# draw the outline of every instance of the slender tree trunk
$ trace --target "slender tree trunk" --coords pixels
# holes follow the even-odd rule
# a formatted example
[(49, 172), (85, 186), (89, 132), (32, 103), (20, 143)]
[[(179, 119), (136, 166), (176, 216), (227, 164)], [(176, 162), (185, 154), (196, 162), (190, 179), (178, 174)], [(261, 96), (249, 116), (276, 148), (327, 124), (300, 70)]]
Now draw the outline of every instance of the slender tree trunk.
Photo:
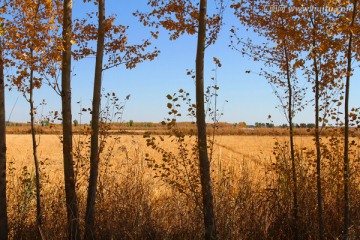
[(298, 222), (299, 224), (298, 215), (298, 203), (297, 192), (298, 194), (297, 187), (297, 176), (296, 172), (295, 155), (294, 142), (293, 119), (293, 110), (292, 106), (293, 102), (293, 97), (291, 80), (290, 73), (289, 61), (287, 49), (288, 48), (284, 47), (285, 58), (286, 64), (286, 69), (288, 93), (288, 118), (289, 122), (290, 146), (291, 161), (292, 169), (292, 174), (293, 190), (292, 188), (293, 196), (293, 207), (292, 212), (294, 223), (293, 227), (294, 229), (294, 238), (295, 240), (299, 240), (299, 229)]
[[(324, 239), (324, 234), (323, 211), (322, 197), (321, 176), (321, 159), (320, 138), (319, 115), (319, 106), (320, 90), (319, 73), (316, 56), (313, 59), (314, 64), (315, 76), (315, 134), (316, 156), (316, 173), (317, 193), (318, 211), (318, 215), (319, 235), (319, 239), (322, 240)], [(315, 46), (315, 43), (312, 45)]]
[[(321, 181), (321, 152), (320, 131), (319, 120), (320, 108), (319, 103), (320, 105), (320, 88), (319, 73), (319, 69), (317, 59), (317, 52), (314, 52), (313, 59), (313, 66), (315, 77), (315, 89), (314, 87), (315, 93), (315, 135), (316, 157), (316, 177), (317, 191), (318, 217), (319, 235), (319, 239), (322, 240), (324, 239), (324, 233), (323, 210), (322, 190)], [(316, 22), (314, 15), (311, 19), (313, 30), (313, 35), (312, 46), (315, 51), (316, 47), (316, 43), (317, 31), (318, 30)]]
[[(41, 202), (41, 195), (40, 176), (39, 163), (38, 159), (37, 150), (36, 133), (34, 123), (35, 125), (35, 118), (34, 114), (35, 112), (33, 96), (34, 88), (34, 72), (32, 69), (30, 72), (30, 97), (29, 101), (30, 107), (30, 117), (32, 142), (35, 171), (35, 175), (36, 179), (35, 178), (36, 186), (36, 203), (37, 215), (36, 219), (38, 230), (39, 236), (41, 236), (42, 232), (42, 223)], [(41, 2), (41, 1), (38, 1), (36, 8), (36, 18), (38, 15), (39, 10)], [(30, 50), (31, 58), (32, 60), (33, 58), (33, 50), (32, 46)]]
[[(352, 28), (349, 31), (349, 37), (347, 53), (347, 64), (346, 79), (345, 88), (344, 111), (345, 116), (344, 119), (345, 128), (344, 131), (344, 215), (343, 238), (348, 240), (348, 231), (350, 224), (349, 206), (350, 202), (349, 191), (350, 170), (349, 151), (349, 100), (350, 80), (352, 72), (352, 47), (353, 37)], [(353, 4), (353, 9), (352, 20), (349, 27), (353, 28), (356, 17), (357, 11), (357, 0), (355, 0)]]
[(92, 118), (92, 127), (91, 144), (90, 167), (90, 173), (88, 193), (87, 202), (86, 214), (85, 219), (85, 232), (84, 239), (94, 239), (94, 235), (93, 230), (94, 230), (95, 214), (96, 206), (95, 208), (97, 185), (98, 176), (99, 150), (99, 126), (101, 95), (101, 89), (102, 79), (104, 46), (105, 8), (105, 0), (98, 0), (99, 14), (99, 19), (97, 48), (96, 61), (95, 71), (94, 88), (93, 95)]
[(200, 171), (201, 184), (202, 188), (204, 221), (205, 233), (205, 239), (216, 239), (216, 225), (214, 213), (213, 196), (210, 172), (210, 163), (208, 158), (207, 147), (206, 124), (205, 120), (204, 97), (204, 58), (205, 52), (206, 28), (207, 0), (200, 0), (200, 11), (198, 35), (196, 62), (196, 113), (198, 133), (198, 143)]
[(36, 206), (37, 212), (36, 221), (40, 236), (41, 234), (42, 217), (41, 212), (41, 199), (40, 190), (41, 192), (40, 180), (39, 163), (38, 159), (37, 150), (36, 133), (34, 124), (35, 122), (34, 112), (35, 112), (33, 100), (33, 91), (34, 87), (33, 76), (33, 70), (31, 70), (30, 75), (30, 97), (29, 102), (30, 106), (31, 130), (32, 141), (33, 155), (35, 168), (36, 194)]
[(63, 34), (63, 47), (64, 47), (62, 63), (62, 94), (61, 92), (62, 101), (63, 134), (63, 150), (64, 170), (65, 186), (68, 227), (68, 239), (80, 239), (81, 237), (79, 230), (79, 221), (78, 206), (75, 186), (72, 149), (72, 126), (71, 103), (71, 46), (72, 24), (72, 0), (64, 0)]
[(352, 35), (349, 40), (348, 59), (348, 63), (346, 80), (345, 89), (345, 107), (344, 112), (345, 116), (344, 120), (345, 124), (344, 135), (344, 222), (343, 231), (344, 239), (348, 239), (348, 230), (350, 222), (349, 215), (349, 159), (349, 96), (350, 78), (349, 74), (351, 73), (351, 49)]
[(6, 187), (6, 131), (5, 110), (5, 95), (4, 72), (4, 64), (2, 56), (3, 48), (2, 42), (0, 39), (0, 240), (8, 240), (8, 225), (7, 210)]

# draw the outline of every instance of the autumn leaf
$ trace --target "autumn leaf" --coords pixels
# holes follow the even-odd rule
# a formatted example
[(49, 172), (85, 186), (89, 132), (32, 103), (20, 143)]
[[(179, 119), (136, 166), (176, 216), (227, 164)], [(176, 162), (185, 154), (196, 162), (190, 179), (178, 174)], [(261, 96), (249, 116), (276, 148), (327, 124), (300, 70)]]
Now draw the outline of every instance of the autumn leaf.
[(215, 64), (219, 67), (221, 67), (222, 66), (220, 60), (218, 58), (214, 57), (213, 56), (213, 60)]

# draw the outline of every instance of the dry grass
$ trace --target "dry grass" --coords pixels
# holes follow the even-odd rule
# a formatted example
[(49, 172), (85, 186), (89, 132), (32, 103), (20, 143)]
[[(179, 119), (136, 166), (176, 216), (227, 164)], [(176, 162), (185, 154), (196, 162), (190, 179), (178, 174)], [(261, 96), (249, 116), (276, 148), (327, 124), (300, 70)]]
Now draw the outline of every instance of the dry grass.
[[(107, 147), (102, 155), (98, 194), (96, 227), (95, 231), (98, 239), (201, 239), (203, 235), (201, 210), (194, 200), (191, 191), (179, 192), (176, 185), (170, 185), (161, 178), (154, 178), (157, 172), (148, 167), (145, 154), (148, 153), (161, 164), (161, 155), (156, 151), (147, 147), (145, 139), (138, 135), (121, 135), (108, 138), (106, 146), (113, 146), (111, 151)], [(217, 222), (220, 239), (291, 239), (291, 184), (288, 176), (290, 172), (286, 148), (277, 150), (277, 155), (273, 155), (275, 142), (279, 142), (279, 146), (284, 146), (287, 140), (286, 136), (216, 136), (212, 164)], [(30, 135), (14, 135), (7, 135), (8, 157), (10, 163), (8, 169), (9, 198), (11, 239), (34, 239), (35, 219), (35, 200), (33, 180), (33, 167)], [(66, 239), (66, 223), (62, 163), (62, 146), (58, 137), (54, 135), (41, 135), (38, 151), (41, 165), (44, 230), (47, 239)], [(300, 136), (295, 138), (298, 151), (299, 199), (300, 207), (302, 239), (317, 239), (316, 208), (316, 188), (312, 150), (314, 145), (310, 136)], [(323, 177), (326, 231), (328, 239), (335, 238), (340, 234), (342, 213), (341, 172), (336, 166), (341, 166), (341, 149), (332, 152), (333, 159), (323, 163), (324, 173)], [(78, 146), (79, 153), (75, 154), (79, 202), (82, 220), (84, 213), (88, 171), (87, 156), (87, 148), (78, 142), (86, 142), (87, 137), (77, 134), (74, 138), (74, 147)], [(360, 192), (357, 184), (359, 179), (355, 173), (353, 179), (352, 198), (353, 234), (355, 239), (360, 233), (357, 225), (360, 221)], [(165, 141), (160, 143), (163, 148), (176, 152), (176, 144), (169, 141), (168, 137), (164, 137)], [(352, 172), (357, 172), (359, 163), (358, 157), (354, 157)]]

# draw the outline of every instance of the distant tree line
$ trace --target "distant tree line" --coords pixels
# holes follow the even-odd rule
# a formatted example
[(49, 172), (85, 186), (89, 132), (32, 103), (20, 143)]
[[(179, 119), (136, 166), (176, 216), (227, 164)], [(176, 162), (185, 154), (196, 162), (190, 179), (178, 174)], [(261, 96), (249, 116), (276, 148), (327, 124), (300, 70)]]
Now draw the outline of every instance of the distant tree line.
[[(267, 122), (268, 123), (257, 122), (256, 121), (254, 125), (246, 125), (246, 123), (242, 122), (240, 123), (242, 124), (238, 123), (240, 124), (235, 123), (234, 125), (235, 127), (239, 126), (242, 127), (259, 128), (272, 128), (276, 127), (281, 128), (287, 128), (290, 126), (287, 124), (281, 124), (276, 126), (274, 125), (276, 124)], [(314, 128), (315, 126), (315, 124), (313, 123), (294, 123), (291, 125), (295, 128)]]

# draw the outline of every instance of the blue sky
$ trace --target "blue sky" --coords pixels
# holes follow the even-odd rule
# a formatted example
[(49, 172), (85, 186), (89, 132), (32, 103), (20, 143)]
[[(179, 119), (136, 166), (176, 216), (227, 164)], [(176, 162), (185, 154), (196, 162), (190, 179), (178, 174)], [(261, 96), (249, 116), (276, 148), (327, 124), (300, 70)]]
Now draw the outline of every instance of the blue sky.
[[(193, 79), (186, 75), (186, 69), (195, 69), (196, 36), (183, 36), (175, 41), (169, 41), (166, 31), (161, 31), (159, 38), (152, 43), (162, 52), (154, 61), (139, 64), (136, 69), (128, 70), (122, 66), (118, 68), (105, 71), (103, 77), (103, 87), (106, 92), (115, 92), (122, 100), (127, 94), (131, 95), (124, 112), (123, 120), (159, 122), (165, 118), (167, 113), (166, 101), (166, 95), (174, 93), (181, 88), (193, 94), (195, 89)], [(245, 122), (250, 125), (259, 122), (268, 122), (267, 118), (270, 114), (275, 124), (281, 124), (286, 122), (284, 116), (275, 108), (279, 103), (266, 79), (260, 77), (254, 74), (245, 74), (246, 69), (257, 73), (262, 66), (262, 62), (254, 62), (228, 47), (230, 43), (230, 30), (233, 25), (241, 27), (233, 15), (231, 9), (227, 9), (225, 15), (225, 25), (215, 45), (209, 47), (206, 52), (205, 72), (206, 84), (210, 84), (215, 74), (214, 69), (213, 57), (219, 58), (223, 66), (217, 70), (218, 84), (220, 88), (218, 102), (221, 107), (225, 104), (221, 121), (232, 122)], [(95, 62), (95, 58), (88, 58), (77, 62), (73, 61), (73, 72), (74, 76), (72, 80), (73, 119), (79, 119), (79, 105), (75, 103), (81, 100), (83, 107), (91, 107), (92, 89)], [(122, 24), (130, 26), (128, 41), (132, 43), (136, 43), (149, 36), (149, 29), (142, 26), (132, 14), (135, 10), (147, 10), (146, 1), (121, 1), (107, 0), (107, 15), (115, 12), (118, 16), (117, 21)], [(28, 106), (21, 94), (13, 90), (6, 93), (7, 120), (18, 122), (25, 122), (30, 120)], [(61, 98), (45, 85), (41, 90), (36, 91), (36, 104), (40, 103), (42, 99), (46, 99), (47, 105), (38, 109), (38, 119), (41, 114), (46, 115), (50, 111), (61, 111)], [(87, 11), (96, 11), (92, 4), (85, 4), (80, 1), (74, 1), (74, 17), (79, 17)], [(360, 86), (357, 75), (353, 79), (351, 95), (352, 99), (351, 106), (356, 107), (360, 106), (360, 98), (356, 93)], [(313, 107), (309, 106), (305, 111), (297, 115), (295, 122), (313, 122)], [(258, 39), (253, 33), (243, 31), (243, 36)], [(84, 115), (82, 122), (89, 122), (90, 116)], [(11, 108), (15, 108), (10, 117), (9, 116)], [(185, 121), (191, 119), (181, 118)], [(309, 92), (309, 97), (313, 94)]]

